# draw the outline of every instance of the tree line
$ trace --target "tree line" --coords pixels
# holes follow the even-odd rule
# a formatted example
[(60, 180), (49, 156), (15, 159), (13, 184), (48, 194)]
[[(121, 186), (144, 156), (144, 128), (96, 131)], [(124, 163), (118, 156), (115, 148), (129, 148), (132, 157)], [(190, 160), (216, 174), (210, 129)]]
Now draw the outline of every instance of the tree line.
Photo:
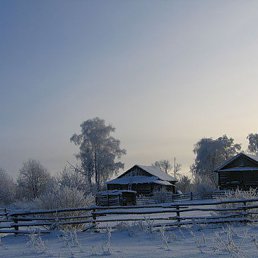
[[(73, 134), (70, 139), (71, 143), (75, 144), (80, 149), (76, 155), (77, 160), (77, 164), (69, 164), (58, 176), (52, 176), (47, 170), (39, 161), (30, 159), (23, 163), (18, 175), (16, 182), (12, 179), (4, 169), (0, 169), (0, 181), (1, 185), (0, 192), (0, 203), (8, 204), (18, 199), (32, 201), (52, 192), (55, 197), (63, 191), (67, 192), (74, 192), (78, 191), (80, 196), (86, 196), (102, 189), (108, 179), (117, 174), (119, 170), (124, 168), (124, 164), (121, 161), (122, 156), (126, 154), (126, 150), (120, 147), (120, 141), (112, 136), (115, 131), (114, 127), (110, 125), (106, 125), (105, 120), (98, 118), (94, 118), (83, 122), (80, 126), (81, 129), (79, 134)], [(176, 162), (176, 158), (171, 162), (167, 159), (156, 161), (151, 165), (157, 166), (166, 173), (172, 174), (178, 181), (178, 188), (187, 191), (194, 185), (196, 190), (201, 186), (216, 187), (216, 182), (213, 171), (218, 166), (231, 157), (242, 151), (240, 144), (234, 142), (233, 138), (224, 135), (216, 139), (210, 138), (201, 138), (194, 146), (195, 161), (190, 168), (192, 179), (186, 176), (180, 175), (181, 168), (181, 164)], [(246, 152), (254, 155), (258, 154), (258, 133), (252, 133), (247, 136), (248, 146)]]
[(122, 156), (126, 154), (126, 151), (120, 147), (120, 141), (112, 136), (115, 130), (113, 126), (105, 124), (105, 120), (98, 118), (94, 118), (83, 122), (80, 126), (82, 131), (78, 134), (73, 134), (70, 141), (79, 147), (79, 152), (75, 155), (79, 164), (69, 164), (58, 176), (52, 176), (47, 170), (39, 161), (30, 159), (23, 163), (22, 167), (19, 171), (18, 177), (16, 182), (12, 179), (4, 169), (0, 169), (0, 181), (1, 185), (0, 192), (0, 203), (7, 204), (11, 203), (15, 200), (20, 200), (29, 201), (38, 200), (42, 201), (42, 197), (51, 199), (49, 195), (58, 196), (66, 193), (70, 191), (70, 196), (76, 192), (79, 199), (82, 193), (85, 197), (102, 189), (105, 182), (111, 177), (119, 172), (119, 170), (124, 168), (124, 164), (120, 160)]

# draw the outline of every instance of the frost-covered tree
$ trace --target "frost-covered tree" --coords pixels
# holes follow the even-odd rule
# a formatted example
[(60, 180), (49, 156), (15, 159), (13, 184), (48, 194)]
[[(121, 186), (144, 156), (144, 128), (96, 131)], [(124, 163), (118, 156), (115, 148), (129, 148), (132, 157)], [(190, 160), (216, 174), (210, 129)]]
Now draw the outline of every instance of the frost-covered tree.
[(68, 186), (60, 187), (59, 185), (55, 185), (55, 186), (48, 191), (47, 191), (38, 198), (37, 197), (36, 202), (39, 208), (46, 209), (54, 209), (69, 208), (82, 207), (86, 207), (94, 203), (94, 199), (92, 195), (90, 194), (86, 196), (85, 196), (84, 192), (77, 189), (78, 188), (66, 187)]
[(4, 169), (0, 168), (0, 204), (4, 205), (12, 203), (14, 201), (16, 192), (16, 186), (12, 178), (8, 175)]
[(172, 166), (169, 160), (159, 160), (161, 161), (156, 161), (153, 163), (154, 164), (152, 165), (157, 167), (162, 171), (168, 174), (172, 168)]
[(193, 153), (196, 155), (194, 164), (191, 166), (191, 170), (196, 180), (205, 179), (205, 181), (210, 180), (211, 183), (216, 184), (215, 176), (213, 170), (218, 166), (228, 159), (232, 157), (238, 153), (241, 149), (241, 144), (235, 144), (233, 138), (228, 138), (225, 134), (223, 136), (216, 139), (208, 138), (204, 138), (199, 141), (194, 147)]
[(57, 181), (61, 188), (67, 187), (80, 190), (81, 191), (86, 192), (90, 189), (87, 189), (87, 183), (84, 176), (78, 171), (67, 167), (66, 166), (57, 178)]
[(86, 121), (81, 124), (81, 134), (74, 134), (70, 139), (74, 144), (79, 146), (80, 152), (76, 156), (81, 162), (81, 167), (80, 171), (87, 177), (88, 182), (91, 188), (93, 180), (96, 184), (98, 191), (102, 184), (110, 177), (124, 167), (124, 164), (118, 160), (120, 159), (122, 155), (126, 154), (125, 150), (120, 148), (120, 141), (110, 135), (115, 131), (115, 128), (110, 125), (105, 125), (105, 121), (99, 118), (94, 118)]
[(17, 179), (19, 193), (20, 197), (23, 197), (29, 200), (35, 199), (36, 198), (40, 196), (46, 190), (48, 186), (51, 181), (51, 177), (47, 169), (42, 166), (39, 161), (33, 160), (31, 159), (25, 162), (24, 162), (22, 167), (19, 172), (18, 181)]
[(251, 154), (257, 155), (258, 153), (258, 133), (252, 133), (248, 135), (247, 138), (249, 142), (248, 147), (248, 152), (253, 153)]
[(184, 193), (189, 192), (190, 192), (191, 188), (191, 180), (190, 178), (186, 176), (182, 176), (177, 183), (176, 186), (177, 189)]

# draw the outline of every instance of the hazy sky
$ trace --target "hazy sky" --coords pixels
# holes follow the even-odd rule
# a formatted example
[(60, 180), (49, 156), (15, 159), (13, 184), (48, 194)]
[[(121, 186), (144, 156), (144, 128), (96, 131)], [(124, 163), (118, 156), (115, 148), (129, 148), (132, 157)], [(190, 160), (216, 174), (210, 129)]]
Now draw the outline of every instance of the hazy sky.
[(0, 165), (13, 175), (17, 173), (23, 162), (30, 158), (37, 159), (54, 174), (62, 169), (68, 160), (74, 162), (73, 154), (78, 150), (69, 140), (73, 133), (79, 133), (81, 122), (97, 116), (116, 127), (115, 137), (121, 140), (121, 146), (127, 150), (127, 154), (123, 159), (126, 169), (135, 164), (149, 164), (160, 159), (172, 159), (175, 155), (186, 173), (193, 162), (193, 145), (202, 137), (218, 137), (224, 134), (232, 137), (246, 148), (246, 137), (248, 133), (257, 132), (258, 124), (258, 1), (216, 0), (191, 1), (181, 0), (176, 1), (140, 0), (90, 0), (44, 0), (40, 1), (30, 0), (0, 0)]

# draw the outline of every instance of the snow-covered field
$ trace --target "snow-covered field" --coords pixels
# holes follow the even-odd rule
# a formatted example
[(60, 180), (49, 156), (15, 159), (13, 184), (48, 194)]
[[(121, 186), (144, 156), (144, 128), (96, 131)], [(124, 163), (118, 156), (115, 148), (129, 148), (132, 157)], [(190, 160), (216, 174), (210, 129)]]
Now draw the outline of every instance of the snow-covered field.
[(161, 230), (155, 231), (140, 222), (130, 226), (123, 224), (116, 230), (112, 232), (108, 229), (100, 233), (90, 232), (76, 232), (70, 231), (64, 232), (60, 231), (40, 236), (36, 235), (18, 236), (11, 235), (2, 237), (0, 245), (0, 257), (65, 257), (69, 258), (74, 257), (129, 257), (230, 257), (258, 257), (258, 225), (239, 225), (230, 226), (226, 225), (222, 226), (195, 226), (187, 228), (172, 228), (168, 231)]
[[(190, 210), (182, 213), (180, 217), (188, 217), (192, 218), (193, 225), (177, 227), (154, 227), (158, 225), (168, 224), (175, 215), (175, 211), (164, 204), (164, 207), (159, 208), (151, 207), (108, 210), (98, 211), (99, 215), (106, 215), (97, 217), (97, 226), (101, 232), (96, 232), (92, 229), (82, 232), (76, 232), (75, 230), (59, 231), (54, 231), (50, 234), (10, 235), (0, 235), (0, 258), (33, 257), (58, 257), (71, 258), (94, 257), (117, 257), (121, 258), (126, 257), (146, 257), (150, 258), (155, 257), (188, 257), (192, 258), (199, 257), (258, 257), (258, 224), (245, 224), (235, 223), (234, 225), (224, 224), (196, 225), (198, 218), (216, 216), (208, 210), (199, 210), (200, 202), (195, 202), (197, 210)], [(207, 201), (205, 208), (212, 207), (213, 201)], [(119, 219), (134, 219), (135, 221), (117, 222)], [(159, 212), (159, 213), (148, 214), (146, 211)], [(28, 227), (27, 230), (33, 230), (33, 228)], [(131, 213), (135, 212), (135, 214), (128, 214), (129, 210)], [(115, 229), (111, 230), (110, 225)], [(136, 221), (141, 218), (142, 221)], [(186, 202), (183, 206), (187, 206)]]

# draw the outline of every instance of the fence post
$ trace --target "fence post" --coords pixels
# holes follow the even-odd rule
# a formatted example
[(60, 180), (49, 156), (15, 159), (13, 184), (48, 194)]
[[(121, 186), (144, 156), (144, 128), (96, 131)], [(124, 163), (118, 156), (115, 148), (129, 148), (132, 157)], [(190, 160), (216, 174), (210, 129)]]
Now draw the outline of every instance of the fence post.
[(96, 210), (97, 209), (93, 208), (92, 213), (92, 220), (93, 218), (92, 224), (94, 231), (97, 232), (96, 225), (96, 213), (95, 215)]
[(176, 205), (176, 211), (177, 219), (178, 227), (180, 227), (180, 212), (179, 205)]
[(4, 209), (6, 220), (8, 220), (8, 215), (7, 208)]
[(193, 198), (193, 194), (194, 193), (190, 192), (190, 199), (192, 202)]
[[(19, 230), (19, 226), (17, 225), (18, 221), (18, 217), (19, 216), (15, 215), (13, 217), (14, 226), (14, 230), (17, 231)], [(15, 232), (15, 235), (19, 234), (17, 233), (19, 232)]]
[[(248, 216), (246, 207), (246, 203), (247, 202), (243, 201), (244, 207), (243, 209), (245, 214), (244, 215), (245, 218), (247, 219)], [(247, 221), (246, 222), (247, 224)]]

